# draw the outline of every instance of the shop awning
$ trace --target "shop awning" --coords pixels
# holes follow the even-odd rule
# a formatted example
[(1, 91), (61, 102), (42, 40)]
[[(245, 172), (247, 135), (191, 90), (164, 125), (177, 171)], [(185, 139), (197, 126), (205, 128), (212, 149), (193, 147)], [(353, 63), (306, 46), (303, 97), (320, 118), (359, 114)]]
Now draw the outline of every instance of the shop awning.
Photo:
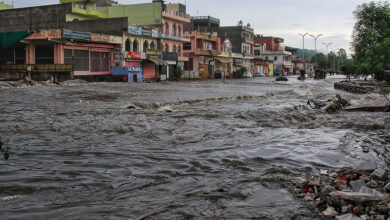
[(227, 58), (218, 58), (220, 57), (214, 59), (217, 61), (223, 63), (232, 63), (231, 59)]
[(3, 49), (7, 48), (18, 42), (26, 37), (32, 33), (31, 31), (19, 31), (17, 32), (0, 32), (0, 48)]
[(156, 65), (167, 65), (169, 64), (164, 61), (160, 59), (146, 59), (152, 62)]

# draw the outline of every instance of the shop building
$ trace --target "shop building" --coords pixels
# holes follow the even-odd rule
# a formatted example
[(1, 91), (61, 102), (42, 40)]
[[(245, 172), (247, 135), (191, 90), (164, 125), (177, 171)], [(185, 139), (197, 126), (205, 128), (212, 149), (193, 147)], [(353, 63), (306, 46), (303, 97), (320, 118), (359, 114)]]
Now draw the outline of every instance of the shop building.
[(191, 29), (204, 32), (217, 32), (218, 36), (223, 43), (227, 38), (232, 45), (233, 71), (236, 71), (244, 67), (248, 70), (247, 71), (252, 73), (254, 72), (253, 55), (253, 47), (254, 43), (253, 39), (254, 35), (254, 30), (250, 26), (250, 24), (244, 25), (242, 21), (239, 22), (237, 26), (220, 26), (220, 20), (209, 16), (196, 16), (191, 18), (191, 23), (185, 28), (191, 30)]
[(274, 37), (265, 37), (257, 34), (254, 38), (255, 45), (257, 45), (257, 52), (256, 58), (259, 60), (272, 62), (274, 71), (272, 71), (276, 74), (285, 74), (283, 75), (293, 74), (294, 68), (292, 61), (292, 53), (285, 50), (284, 42), (284, 38)]
[(184, 53), (189, 55), (189, 61), (185, 63), (184, 71), (186, 78), (194, 78), (207, 79), (214, 78), (214, 74), (216, 69), (216, 64), (219, 55), (221, 51), (220, 43), (220, 39), (218, 38), (216, 33), (203, 33), (195, 31), (186, 31), (185, 35), (189, 37), (192, 40), (189, 42), (184, 44)]

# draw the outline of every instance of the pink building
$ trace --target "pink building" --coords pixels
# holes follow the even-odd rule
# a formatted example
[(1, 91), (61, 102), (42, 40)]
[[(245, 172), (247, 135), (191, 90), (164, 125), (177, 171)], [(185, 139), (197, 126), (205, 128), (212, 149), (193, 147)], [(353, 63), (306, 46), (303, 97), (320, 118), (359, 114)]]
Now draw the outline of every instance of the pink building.
[(25, 43), (26, 59), (26, 64), (72, 64), (74, 67), (74, 75), (111, 75), (113, 66), (120, 63), (120, 60), (114, 60), (114, 51), (120, 51), (122, 38), (108, 35), (83, 32), (79, 32), (63, 29), (53, 29), (51, 30), (43, 30), (35, 32), (25, 38), (22, 42)]

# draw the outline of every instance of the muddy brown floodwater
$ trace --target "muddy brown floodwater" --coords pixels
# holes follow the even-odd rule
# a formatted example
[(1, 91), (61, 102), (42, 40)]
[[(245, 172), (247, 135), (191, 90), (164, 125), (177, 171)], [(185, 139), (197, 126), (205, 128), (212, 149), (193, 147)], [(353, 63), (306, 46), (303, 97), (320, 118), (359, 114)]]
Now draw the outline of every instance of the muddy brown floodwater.
[[(0, 160), (0, 196), (23, 195), (21, 199), (0, 202), (0, 219), (136, 219), (144, 216), (148, 219), (307, 219), (318, 218), (317, 211), (293, 196), (291, 179), (306, 173), (317, 174), (319, 169), (334, 169), (344, 166), (352, 166), (362, 161), (376, 161), (379, 166), (386, 167), (389, 162), (390, 118), (389, 113), (342, 112), (337, 114), (325, 114), (305, 109), (306, 100), (313, 98), (325, 100), (333, 97), (338, 93), (353, 103), (386, 101), (380, 94), (356, 95), (333, 90), (333, 83), (341, 79), (297, 81), (295, 77), (288, 82), (275, 82), (273, 77), (244, 80), (171, 82), (145, 84), (68, 82), (63, 86), (39, 86), (28, 88), (0, 88), (0, 136), (11, 138), (10, 146), (13, 153), (8, 161)], [(362, 153), (362, 146), (370, 148), (370, 153)]]

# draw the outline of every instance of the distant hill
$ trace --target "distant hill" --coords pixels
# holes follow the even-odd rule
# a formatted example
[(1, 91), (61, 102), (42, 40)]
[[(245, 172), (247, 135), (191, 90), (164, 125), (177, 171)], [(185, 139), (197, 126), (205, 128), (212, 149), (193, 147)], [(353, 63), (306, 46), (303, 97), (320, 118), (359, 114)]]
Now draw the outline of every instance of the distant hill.
[[(314, 50), (309, 50), (305, 49), (304, 51), (305, 55), (305, 60), (309, 61), (310, 62), (312, 58), (313, 56), (314, 58), (315, 52)], [(286, 46), (286, 50), (297, 50), (297, 56), (298, 58), (302, 58), (303, 54), (302, 49), (293, 47)], [(318, 51), (317, 52), (318, 54)]]

